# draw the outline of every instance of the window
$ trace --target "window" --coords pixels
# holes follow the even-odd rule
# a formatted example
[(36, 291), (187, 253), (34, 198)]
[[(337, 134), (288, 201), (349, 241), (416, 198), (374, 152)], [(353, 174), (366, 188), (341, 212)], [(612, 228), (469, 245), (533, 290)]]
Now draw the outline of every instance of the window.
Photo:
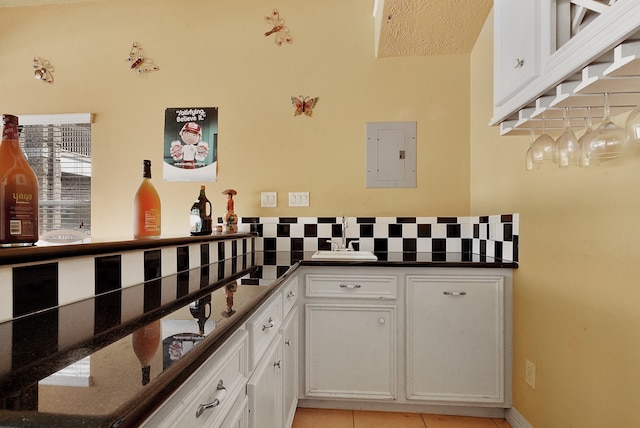
[(19, 141), (29, 163), (35, 172), (39, 182), (39, 236), (52, 231), (75, 231), (90, 235), (91, 223), (91, 114), (62, 114), (60, 115), (32, 115), (19, 117)]

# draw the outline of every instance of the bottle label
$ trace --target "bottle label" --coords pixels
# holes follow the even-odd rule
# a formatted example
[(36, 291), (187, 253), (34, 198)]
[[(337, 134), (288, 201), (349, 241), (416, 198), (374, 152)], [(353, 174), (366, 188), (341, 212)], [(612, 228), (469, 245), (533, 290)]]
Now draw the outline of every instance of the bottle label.
[(190, 215), (190, 231), (193, 232), (197, 233), (202, 231), (202, 219), (201, 219), (199, 211), (197, 207), (193, 208), (192, 209)]
[(151, 209), (145, 211), (145, 219), (144, 230), (147, 232), (160, 232), (160, 210), (155, 208)]
[(22, 222), (19, 220), (10, 220), (9, 225), (9, 231), (10, 235), (22, 235)]

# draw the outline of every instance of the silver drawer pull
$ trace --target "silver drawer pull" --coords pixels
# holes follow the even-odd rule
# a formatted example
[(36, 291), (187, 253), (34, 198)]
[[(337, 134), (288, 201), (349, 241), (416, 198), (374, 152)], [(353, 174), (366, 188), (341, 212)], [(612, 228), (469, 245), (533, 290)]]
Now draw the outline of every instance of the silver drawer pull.
[(278, 361), (273, 363), (273, 366), (276, 367), (281, 368), (281, 362), (280, 360)]
[(339, 284), (340, 288), (357, 289), (361, 288), (361, 285), (359, 284)]
[(444, 295), (453, 296), (463, 296), (467, 294), (465, 291), (444, 291), (443, 293)]
[(289, 298), (295, 297), (296, 295), (294, 291), (289, 291), (289, 292), (286, 297)]
[(291, 340), (287, 340), (286, 339), (285, 344), (290, 347), (291, 345)]
[(262, 331), (269, 328), (273, 328), (274, 326), (272, 318), (273, 317), (269, 317), (268, 323), (263, 325), (262, 327)]
[(224, 381), (220, 380), (217, 386), (216, 391), (216, 395), (214, 399), (211, 403), (205, 404), (200, 404), (197, 409), (196, 414), (196, 418), (200, 417), (204, 411), (215, 407), (219, 406), (226, 396), (228, 390), (223, 386), (223, 382)]

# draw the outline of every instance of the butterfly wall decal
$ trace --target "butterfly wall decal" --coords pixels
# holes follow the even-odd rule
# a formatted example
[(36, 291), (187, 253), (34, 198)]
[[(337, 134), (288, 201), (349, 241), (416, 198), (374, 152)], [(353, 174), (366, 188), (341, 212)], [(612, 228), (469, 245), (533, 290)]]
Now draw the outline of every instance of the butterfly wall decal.
[(281, 18), (277, 9), (273, 9), (273, 11), (270, 16), (265, 16), (265, 20), (272, 28), (263, 35), (268, 36), (274, 34), (274, 41), (277, 46), (281, 46), (283, 42), (290, 44), (292, 43), (292, 39), (286, 26), (284, 26), (284, 19)]
[(143, 74), (159, 70), (159, 67), (152, 62), (149, 58), (145, 58), (142, 49), (137, 42), (133, 42), (129, 55), (130, 56), (124, 60), (131, 64), (130, 67), (131, 69), (136, 71), (139, 77)]
[(310, 117), (312, 116), (313, 109), (317, 103), (318, 97), (310, 97), (301, 95), (298, 97), (291, 96), (291, 101), (295, 108), (294, 116), (298, 116), (303, 114)]
[(33, 63), (34, 73), (34, 77), (39, 80), (41, 80), (46, 83), (53, 84), (53, 74), (54, 69), (51, 63), (47, 60), (42, 59), (39, 57), (34, 57)]

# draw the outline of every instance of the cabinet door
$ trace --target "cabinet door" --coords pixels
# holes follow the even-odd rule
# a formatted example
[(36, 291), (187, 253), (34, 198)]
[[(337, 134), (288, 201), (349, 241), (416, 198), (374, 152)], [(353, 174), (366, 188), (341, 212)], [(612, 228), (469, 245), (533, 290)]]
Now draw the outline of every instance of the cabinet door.
[(282, 410), (283, 406), (282, 397), (282, 336), (278, 333), (269, 346), (261, 361), (258, 364), (254, 372), (247, 385), (247, 394), (249, 398), (249, 426), (253, 428), (282, 428)]
[(407, 397), (412, 400), (424, 400), (490, 403), (504, 403), (504, 357), (505, 349), (504, 326), (504, 278), (500, 276), (407, 276), (406, 312), (407, 340), (406, 348), (407, 368)]
[[(224, 421), (220, 428), (249, 428), (248, 415), (248, 398), (246, 395), (242, 395), (242, 396), (238, 398), (233, 407)], [(215, 428), (213, 425), (211, 428)]]
[(539, 0), (494, 0), (494, 106), (500, 106), (539, 74), (540, 62), (540, 29), (541, 25), (540, 18), (541, 6)]
[(283, 324), (282, 331), (283, 353), (283, 362), (282, 366), (283, 374), (283, 415), (284, 427), (291, 427), (297, 406), (298, 370), (298, 308), (293, 308)]
[(392, 400), (396, 398), (396, 305), (328, 304), (305, 304), (306, 346), (305, 393), (307, 397), (319, 397)]

